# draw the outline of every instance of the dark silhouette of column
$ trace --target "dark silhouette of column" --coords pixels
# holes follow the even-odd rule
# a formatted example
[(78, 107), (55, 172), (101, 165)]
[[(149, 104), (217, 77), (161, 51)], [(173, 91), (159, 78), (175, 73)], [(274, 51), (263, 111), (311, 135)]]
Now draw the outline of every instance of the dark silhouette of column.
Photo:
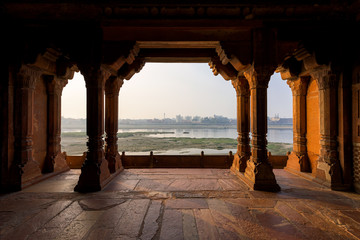
[(237, 125), (238, 137), (237, 139), (238, 143), (237, 148), (237, 152), (234, 157), (232, 168), (236, 170), (241, 172), (245, 172), (246, 166), (251, 154), (249, 133), (250, 131), (250, 94), (249, 85), (245, 77), (241, 76), (234, 80), (231, 81), (235, 89), (237, 98)]
[(21, 188), (22, 182), (26, 181), (41, 175), (41, 171), (38, 162), (33, 159), (33, 128), (34, 106), (34, 95), (36, 83), (41, 77), (41, 71), (35, 68), (26, 65), (22, 65), (17, 75), (16, 90), (16, 107), (15, 111), (16, 116), (15, 137), (15, 159), (12, 168), (15, 173), (11, 176), (15, 178), (12, 182), (14, 190), (20, 190)]
[(109, 169), (110, 173), (114, 173), (117, 169), (121, 169), (122, 167), (120, 156), (118, 150), (117, 138), (118, 126), (118, 111), (119, 91), (123, 83), (123, 79), (116, 77), (111, 76), (106, 82), (105, 87), (105, 122), (106, 140), (105, 157), (108, 162)]
[(50, 76), (46, 76), (45, 78), (47, 86), (48, 108), (47, 106), (48, 122), (47, 150), (47, 153), (43, 170), (43, 173), (47, 173), (54, 172), (54, 170), (61, 171), (69, 169), (69, 168), (66, 164), (66, 160), (61, 154), (61, 99), (62, 91), (68, 81), (67, 79), (58, 78), (52, 75)]
[(312, 77), (317, 80), (319, 91), (320, 115), (320, 154), (317, 167), (316, 177), (322, 180), (325, 180), (330, 183), (331, 189), (336, 190), (342, 190), (344, 186), (342, 180), (342, 172), (338, 154), (338, 143), (337, 139), (338, 131), (338, 104), (337, 100), (338, 82), (336, 75), (327, 69), (315, 71), (312, 75)]
[(306, 138), (306, 101), (307, 87), (310, 77), (301, 77), (294, 80), (288, 80), (287, 83), (290, 87), (292, 91), (293, 99), (293, 152), (289, 155), (286, 167), (288, 169), (304, 172), (310, 172), (310, 167), (309, 160), (307, 155)]
[(259, 71), (255, 71), (252, 67), (250, 70), (244, 73), (244, 74), (248, 81), (250, 86), (251, 104), (251, 123), (252, 141), (251, 139), (252, 150), (250, 159), (247, 163), (247, 166), (245, 172), (245, 176), (254, 190), (275, 191), (279, 191), (280, 188), (276, 181), (272, 166), (269, 162), (267, 152), (267, 141), (266, 137), (267, 131), (267, 89), (269, 80), (272, 73), (270, 70), (266, 69)]
[(104, 161), (103, 137), (104, 131), (104, 93), (105, 83), (110, 74), (99, 67), (95, 67), (86, 65), (80, 67), (81, 72), (84, 76), (87, 90), (87, 132), (88, 138), (87, 147), (88, 149), (84, 163), (81, 169), (81, 174), (77, 185), (74, 190), (80, 192), (92, 192), (101, 190), (110, 174), (107, 161)]

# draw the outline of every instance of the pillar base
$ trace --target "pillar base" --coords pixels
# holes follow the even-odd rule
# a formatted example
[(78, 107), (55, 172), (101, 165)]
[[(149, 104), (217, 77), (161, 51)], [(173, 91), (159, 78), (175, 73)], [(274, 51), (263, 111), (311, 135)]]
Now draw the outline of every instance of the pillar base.
[(280, 186), (277, 184), (275, 176), (273, 172), (273, 168), (270, 164), (266, 162), (262, 162), (256, 165), (255, 165), (253, 161), (248, 161), (247, 163), (247, 167), (245, 171), (244, 176), (247, 180), (246, 182), (249, 186), (251, 188), (255, 190), (274, 192), (277, 192), (281, 190)]
[(325, 182), (324, 185), (329, 186), (332, 190), (339, 191), (346, 191), (351, 190), (351, 184), (344, 184), (342, 181), (341, 171), (340, 166), (339, 164), (333, 164), (333, 166), (331, 166), (325, 162), (323, 161), (318, 161), (317, 169), (315, 177), (321, 181)]
[(65, 153), (60, 153), (56, 155), (55, 160), (54, 168), (54, 172), (63, 172), (69, 170), (70, 170), (70, 168), (67, 163), (66, 161), (66, 157)]
[(21, 177), (21, 179), (22, 185), (27, 182), (42, 175), (39, 164), (37, 161), (33, 160), (29, 160), (22, 169), (23, 173)]
[(82, 167), (81, 170), (81, 174), (79, 178), (78, 184), (75, 186), (74, 191), (79, 192), (85, 193), (86, 192), (93, 192), (100, 191), (109, 181), (110, 173), (108, 167), (107, 161), (103, 160), (100, 166), (95, 163), (87, 163), (85, 159), (85, 162)]
[(108, 163), (109, 170), (111, 174), (116, 172), (118, 169), (122, 169), (122, 164), (120, 154), (118, 152), (113, 156), (109, 156), (106, 158)]
[(300, 172), (310, 172), (310, 169), (309, 160), (307, 156), (308, 155), (303, 154), (303, 155), (296, 154), (295, 152), (291, 152), (291, 153), (288, 157), (286, 168), (294, 170)]
[(249, 156), (240, 156), (239, 152), (238, 154), (237, 152), (234, 156), (233, 163), (231, 168), (240, 172), (245, 172), (246, 167), (248, 159), (249, 159)]

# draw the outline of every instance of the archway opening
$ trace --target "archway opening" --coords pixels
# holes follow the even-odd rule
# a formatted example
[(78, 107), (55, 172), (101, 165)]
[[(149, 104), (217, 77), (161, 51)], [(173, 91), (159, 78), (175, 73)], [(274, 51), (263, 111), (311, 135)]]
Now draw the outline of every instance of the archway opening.
[(214, 76), (207, 63), (147, 63), (140, 73), (136, 74), (130, 81), (126, 81), (120, 90), (119, 117), (119, 139), (118, 143), (120, 152), (124, 151), (128, 154), (148, 154), (152, 150), (154, 154), (199, 155), (203, 151), (207, 154), (228, 154), (230, 150), (235, 153), (237, 144), (236, 115), (236, 94), (231, 82), (227, 82), (220, 76)]
[(267, 136), (268, 146), (268, 151), (273, 155), (281, 155), (285, 156), (287, 153), (292, 151), (293, 147), (293, 99), (291, 90), (285, 81), (281, 79), (280, 73), (274, 73), (271, 77), (268, 88), (268, 116), (267, 120), (268, 132)]
[(84, 78), (78, 71), (64, 88), (62, 93), (61, 126), (61, 145), (62, 151), (65, 151), (68, 156), (80, 156), (87, 151), (86, 142), (87, 142), (86, 127), (86, 90)]

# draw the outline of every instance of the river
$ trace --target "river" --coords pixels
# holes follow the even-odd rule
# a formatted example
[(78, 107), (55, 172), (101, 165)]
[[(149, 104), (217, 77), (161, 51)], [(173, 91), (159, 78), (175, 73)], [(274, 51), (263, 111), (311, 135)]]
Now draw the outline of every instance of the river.
[[(234, 128), (197, 128), (165, 129), (158, 129), (140, 128), (138, 129), (120, 129), (118, 133), (137, 132), (154, 132), (154, 134), (150, 134), (144, 135), (145, 138), (148, 137), (162, 138), (167, 137), (175, 137), (180, 138), (184, 137), (189, 138), (230, 138), (237, 139), (237, 130)], [(290, 128), (269, 128), (268, 131), (267, 138), (268, 142), (287, 143), (293, 143), (293, 130)], [(219, 150), (213, 149), (205, 149), (187, 148), (189, 149), (173, 150), (155, 151), (154, 154), (200, 154), (202, 150), (207, 154), (228, 154), (231, 150), (234, 154), (237, 149), (223, 149)], [(74, 152), (72, 150), (71, 145), (67, 143), (68, 139), (63, 137), (62, 140), (63, 151), (67, 151), (68, 155), (81, 155), (82, 151), (86, 151), (86, 138), (82, 139), (81, 142), (84, 141), (83, 147)], [(74, 128), (63, 128), (61, 132), (84, 132), (86, 129)], [(131, 155), (135, 154), (150, 154), (147, 152), (128, 152), (126, 153)]]

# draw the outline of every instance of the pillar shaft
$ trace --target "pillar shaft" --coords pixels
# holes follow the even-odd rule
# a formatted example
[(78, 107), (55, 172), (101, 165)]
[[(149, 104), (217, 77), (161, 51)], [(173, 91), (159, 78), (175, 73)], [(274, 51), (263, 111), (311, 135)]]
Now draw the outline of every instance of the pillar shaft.
[(106, 142), (105, 157), (108, 162), (109, 169), (110, 173), (114, 173), (117, 169), (121, 169), (122, 167), (120, 156), (118, 152), (117, 136), (118, 128), (118, 105), (119, 91), (123, 83), (123, 80), (117, 77), (111, 77), (106, 81), (105, 90), (105, 120)]
[(237, 148), (237, 152), (234, 157), (234, 160), (232, 168), (236, 170), (241, 172), (245, 172), (246, 165), (251, 155), (249, 134), (250, 130), (250, 92), (248, 83), (245, 77), (240, 77), (232, 81), (232, 83), (236, 91), (237, 101), (237, 125), (238, 137), (237, 139), (238, 143)]
[(252, 138), (251, 142), (252, 146), (250, 161), (247, 162), (247, 166), (245, 172), (245, 176), (250, 182), (254, 190), (275, 191), (279, 191), (280, 187), (276, 182), (272, 167), (268, 161), (267, 150), (267, 141), (266, 137), (267, 131), (267, 87), (272, 71), (265, 71), (258, 73), (254, 70), (244, 73), (250, 85), (251, 107), (251, 126)]
[(88, 137), (86, 158), (81, 169), (81, 173), (78, 184), (75, 188), (75, 191), (82, 192), (92, 192), (101, 190), (106, 180), (110, 175), (108, 167), (107, 161), (104, 161), (103, 137), (104, 131), (104, 88), (105, 82), (109, 75), (103, 70), (99, 68), (94, 68), (90, 66), (85, 66), (81, 71), (85, 79), (87, 91), (87, 133)]
[(309, 81), (309, 77), (301, 77), (295, 80), (288, 80), (287, 82), (290, 87), (292, 91), (293, 99), (293, 152), (289, 156), (286, 168), (297, 171), (306, 172), (310, 172), (310, 166), (309, 161), (307, 156), (306, 137), (306, 99), (307, 85)]
[(36, 84), (42, 73), (36, 69), (23, 65), (20, 70), (17, 76), (17, 86), (16, 99), (17, 103), (16, 116), (16, 128), (15, 132), (16, 138), (16, 143), (15, 157), (17, 166), (14, 166), (16, 172), (17, 179), (14, 184), (18, 186), (18, 190), (20, 190), (22, 182), (24, 182), (40, 175), (41, 173), (38, 162), (35, 161), (33, 157), (33, 128), (34, 106), (34, 95)]
[(320, 71), (313, 75), (317, 80), (319, 89), (320, 121), (320, 146), (321, 146), (316, 175), (316, 177), (322, 180), (326, 180), (330, 185), (333, 190), (341, 190), (343, 186), (342, 179), (342, 172), (338, 156), (338, 144), (337, 140), (338, 128), (338, 116), (337, 93), (337, 86), (338, 82), (335, 74), (328, 71)]
[(47, 149), (47, 153), (43, 170), (43, 173), (47, 173), (55, 171), (55, 166), (57, 166), (57, 170), (64, 170), (69, 169), (63, 157), (59, 156), (61, 152), (61, 96), (63, 88), (67, 83), (67, 79), (56, 78), (55, 76), (47, 76), (45, 79), (47, 84), (48, 104), (47, 112), (48, 114), (48, 128)]

